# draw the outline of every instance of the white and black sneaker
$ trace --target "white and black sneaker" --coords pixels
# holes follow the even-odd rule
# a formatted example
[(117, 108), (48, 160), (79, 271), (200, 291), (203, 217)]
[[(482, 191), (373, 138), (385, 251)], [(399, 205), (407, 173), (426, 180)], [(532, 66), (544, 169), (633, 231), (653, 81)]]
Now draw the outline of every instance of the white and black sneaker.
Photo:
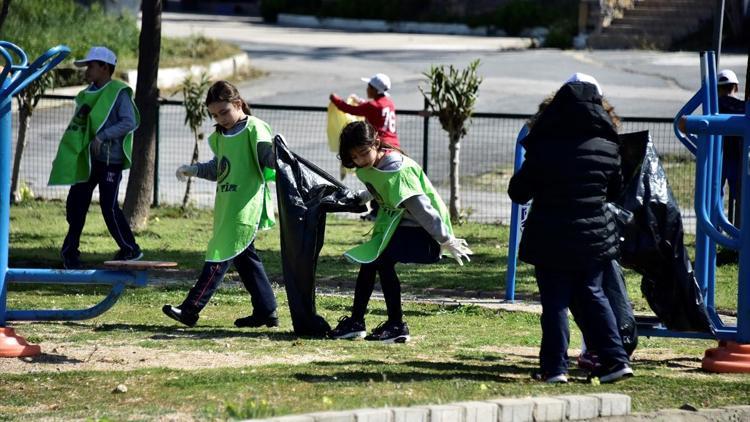
[(386, 321), (377, 326), (365, 339), (371, 341), (380, 341), (384, 343), (407, 343), (410, 339), (409, 329), (406, 322), (394, 322)]
[(117, 252), (113, 258), (114, 261), (136, 261), (140, 260), (143, 256), (143, 254), (140, 248), (135, 249), (131, 250), (122, 249)]
[(601, 369), (595, 370), (590, 373), (589, 379), (598, 378), (601, 383), (607, 383), (614, 382), (623, 378), (635, 376), (633, 370), (625, 363), (619, 363), (607, 368), (602, 367)]
[(366, 328), (364, 320), (356, 320), (347, 316), (342, 316), (339, 320), (337, 326), (328, 333), (328, 336), (333, 339), (353, 339), (364, 338), (366, 335)]
[(564, 384), (568, 383), (567, 373), (561, 373), (553, 375), (548, 374), (540, 371), (536, 372), (532, 373), (532, 379), (534, 380), (552, 384)]

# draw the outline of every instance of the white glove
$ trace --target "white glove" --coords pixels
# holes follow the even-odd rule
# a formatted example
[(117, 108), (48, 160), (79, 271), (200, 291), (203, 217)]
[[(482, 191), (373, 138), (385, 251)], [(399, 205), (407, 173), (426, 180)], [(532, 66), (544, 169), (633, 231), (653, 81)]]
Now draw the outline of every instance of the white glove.
[(176, 177), (178, 181), (182, 182), (186, 181), (189, 177), (197, 175), (198, 171), (198, 167), (194, 165), (182, 165), (177, 168), (176, 173)]
[(374, 198), (372, 194), (367, 190), (359, 190), (356, 195), (359, 201), (358, 203), (361, 205), (365, 205), (369, 202)]
[(469, 248), (467, 243), (465, 239), (461, 239), (452, 237), (447, 241), (440, 245), (441, 255), (450, 255), (457, 261), (460, 266), (463, 266), (462, 258), (469, 262), (470, 262), (469, 254), (470, 255), (474, 254)]

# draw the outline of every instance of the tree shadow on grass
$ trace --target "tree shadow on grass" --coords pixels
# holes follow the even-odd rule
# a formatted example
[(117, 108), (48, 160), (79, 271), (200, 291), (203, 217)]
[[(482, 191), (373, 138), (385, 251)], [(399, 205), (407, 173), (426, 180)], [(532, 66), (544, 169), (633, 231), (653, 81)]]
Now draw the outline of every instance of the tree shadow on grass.
[(296, 379), (309, 383), (360, 382), (411, 382), (445, 380), (450, 381), (460, 379), (464, 380), (505, 383), (513, 383), (518, 382), (519, 378), (526, 378), (530, 372), (534, 369), (534, 365), (512, 364), (472, 365), (453, 361), (447, 362), (408, 361), (398, 364), (395, 368), (409, 368), (402, 371), (390, 369), (394, 367), (386, 362), (371, 360), (358, 361), (314, 362), (309, 365), (328, 368), (345, 367), (352, 365), (360, 366), (365, 365), (389, 369), (385, 370), (373, 369), (345, 370), (323, 374), (304, 372), (293, 375)]
[(28, 363), (39, 364), (47, 364), (51, 365), (64, 364), (71, 364), (80, 363), (85, 362), (79, 359), (71, 358), (67, 356), (58, 354), (50, 353), (41, 353), (40, 355), (28, 358), (26, 358)]
[(228, 329), (222, 326), (201, 326), (198, 328), (191, 328), (175, 326), (167, 326), (143, 324), (129, 324), (117, 323), (115, 324), (105, 324), (92, 328), (96, 332), (134, 332), (155, 333), (147, 338), (154, 340), (203, 339), (253, 338), (259, 339), (264, 338), (275, 341), (291, 341), (302, 338), (305, 339), (315, 339), (315, 337), (308, 337), (300, 336), (288, 331), (267, 330), (263, 329), (256, 331), (250, 331), (243, 329)]

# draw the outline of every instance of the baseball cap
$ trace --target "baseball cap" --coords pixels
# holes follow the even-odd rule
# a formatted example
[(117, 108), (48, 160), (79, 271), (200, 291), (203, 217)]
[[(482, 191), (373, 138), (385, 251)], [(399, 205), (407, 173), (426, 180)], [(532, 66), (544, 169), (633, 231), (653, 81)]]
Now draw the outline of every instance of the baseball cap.
[(115, 66), (117, 61), (116, 56), (112, 51), (105, 47), (101, 46), (92, 46), (84, 59), (74, 61), (75, 66), (81, 67), (92, 61), (99, 61), (110, 64)]
[(391, 86), (391, 82), (389, 77), (382, 73), (378, 73), (370, 78), (363, 77), (361, 80), (368, 83), (369, 85), (373, 86), (379, 94), (385, 94), (389, 90)]
[(734, 71), (728, 69), (724, 69), (719, 72), (717, 76), (717, 85), (735, 84), (739, 85), (738, 79)]
[(563, 84), (567, 84), (573, 82), (583, 82), (593, 84), (596, 88), (599, 95), (603, 95), (602, 90), (597, 80), (592, 76), (584, 73), (576, 72), (569, 77)]

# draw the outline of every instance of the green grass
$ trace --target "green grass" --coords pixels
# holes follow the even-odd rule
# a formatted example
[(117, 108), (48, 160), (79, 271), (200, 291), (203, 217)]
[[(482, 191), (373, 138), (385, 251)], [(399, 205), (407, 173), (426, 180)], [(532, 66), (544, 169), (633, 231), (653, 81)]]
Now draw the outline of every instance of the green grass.
[[(434, 265), (399, 264), (398, 271), (405, 290), (412, 293), (422, 293), (428, 288), (491, 293), (502, 296), (505, 290), (509, 230), (507, 226), (473, 223), (466, 223), (455, 227), (457, 236), (465, 238), (474, 252), (471, 263), (460, 268), (451, 260), (446, 259)], [(210, 210), (194, 209), (183, 212), (177, 208), (166, 207), (151, 210), (148, 228), (135, 235), (145, 254), (145, 259), (175, 261), (184, 271), (180, 273), (181, 281), (192, 283), (203, 265), (203, 257), (212, 229), (212, 214)], [(14, 267), (60, 268), (59, 249), (67, 230), (63, 203), (59, 201), (28, 201), (11, 208), (10, 265)], [(317, 270), (318, 278), (323, 285), (353, 285), (359, 267), (347, 262), (342, 256), (345, 251), (364, 241), (372, 224), (334, 216), (328, 218), (325, 243), (321, 251)], [(93, 204), (90, 210), (81, 240), (82, 259), (91, 265), (97, 265), (113, 256), (117, 249), (106, 228), (97, 205)], [(278, 225), (271, 230), (261, 232), (255, 242), (271, 280), (280, 280), (282, 273), (278, 229)], [(735, 263), (718, 267), (716, 298), (717, 308), (730, 311), (736, 309), (738, 268)], [(516, 286), (517, 297), (535, 299), (538, 293), (532, 267), (521, 263), (518, 268)], [(630, 297), (639, 313), (649, 309), (640, 292), (640, 276), (632, 271), (625, 271)], [(694, 254), (694, 237), (688, 235), (685, 240), (692, 258)]]
[[(204, 311), (196, 329), (181, 328), (160, 313), (163, 303), (180, 303), (197, 275), (211, 228), (211, 211), (164, 208), (152, 210), (148, 229), (136, 235), (149, 260), (177, 260), (183, 270), (174, 283), (129, 290), (110, 311), (95, 319), (81, 322), (11, 324), (30, 341), (40, 343), (45, 354), (28, 362), (14, 359), (0, 361), (1, 420), (56, 419), (152, 419), (160, 417), (209, 419), (245, 418), (360, 407), (395, 406), (535, 395), (580, 394), (594, 392), (619, 392), (631, 395), (636, 412), (690, 404), (698, 408), (747, 403), (750, 381), (745, 376), (705, 374), (699, 369), (701, 355), (715, 342), (695, 340), (641, 338), (634, 362), (637, 377), (616, 385), (595, 386), (585, 382), (583, 373), (573, 370), (576, 381), (563, 387), (531, 382), (527, 374), (536, 367), (540, 335), (538, 316), (532, 313), (495, 311), (475, 306), (448, 306), (408, 303), (403, 307), (415, 341), (405, 345), (388, 346), (361, 341), (330, 341), (293, 336), (284, 290), (277, 287), (281, 324), (279, 329), (237, 330), (231, 321), (251, 312), (247, 295), (237, 282), (226, 282)], [(419, 293), (428, 287), (503, 292), (508, 229), (500, 225), (464, 224), (456, 228), (459, 236), (466, 237), (476, 253), (470, 264), (400, 265), (398, 270), (407, 291)], [(31, 201), (11, 208), (11, 267), (57, 267), (59, 246), (66, 231), (63, 202)], [(344, 262), (341, 253), (361, 241), (370, 224), (330, 217), (317, 275), (322, 284), (335, 285), (355, 280), (357, 266)], [(106, 292), (104, 287), (11, 285), (8, 292), (8, 309), (80, 309), (97, 303)], [(92, 205), (82, 240), (83, 258), (93, 264), (108, 259), (115, 251), (97, 207)], [(272, 279), (280, 279), (278, 233), (273, 229), (260, 235), (257, 245)], [(736, 266), (719, 267), (718, 304), (731, 310), (736, 302)], [(352, 297), (318, 296), (318, 311), (331, 323), (348, 312)], [(535, 298), (536, 286), (530, 267), (521, 265), (517, 284), (520, 297)], [(374, 300), (367, 317), (368, 329), (387, 318), (383, 302)], [(628, 273), (628, 288), (639, 312), (648, 308), (638, 292), (639, 276)], [(573, 331), (571, 348), (580, 347), (580, 335)], [(121, 383), (127, 387), (127, 393), (111, 392)]]
[[(24, 49), (31, 61), (50, 48), (62, 44), (67, 45), (71, 50), (71, 55), (60, 66), (67, 69), (59, 76), (61, 84), (82, 84), (83, 72), (72, 72), (72, 60), (82, 58), (92, 45), (105, 45), (114, 51), (118, 58), (117, 72), (137, 68), (139, 33), (136, 18), (129, 14), (117, 16), (104, 13), (99, 3), (95, 2), (88, 8), (72, 0), (23, 0), (11, 2), (8, 16), (0, 32), (0, 39), (7, 40)], [(160, 56), (160, 66), (165, 67), (204, 64), (240, 53), (241, 49), (234, 45), (199, 35), (182, 38), (162, 38)]]
[[(582, 372), (572, 370), (576, 382), (561, 387), (532, 382), (527, 375), (535, 368), (540, 335), (538, 316), (529, 313), (497, 311), (471, 306), (452, 307), (406, 303), (404, 312), (415, 340), (405, 345), (383, 345), (362, 341), (335, 341), (293, 337), (283, 292), (278, 290), (282, 324), (279, 329), (244, 330), (232, 327), (233, 319), (248, 312), (248, 296), (237, 286), (220, 289), (194, 329), (178, 328), (158, 310), (163, 303), (181, 300), (186, 290), (180, 287), (131, 289), (111, 311), (96, 319), (82, 322), (14, 324), (19, 332), (43, 346), (45, 354), (28, 362), (4, 360), (0, 412), (6, 420), (95, 418), (122, 419), (151, 419), (167, 415), (185, 415), (198, 419), (255, 417), (361, 407), (399, 406), (534, 395), (582, 394), (596, 392), (618, 392), (632, 395), (635, 411), (680, 407), (685, 402), (700, 408), (747, 403), (750, 381), (743, 375), (710, 375), (698, 370), (702, 354), (713, 342), (690, 340), (642, 339), (633, 361), (637, 377), (619, 384), (596, 386), (586, 383)], [(9, 307), (70, 307), (95, 300), (93, 292), (86, 289), (75, 294), (55, 289), (10, 292)], [(345, 313), (351, 298), (319, 297), (319, 312), (330, 321)], [(386, 318), (383, 302), (373, 301), (367, 321), (370, 328)], [(118, 395), (111, 391), (122, 383), (128, 392)], [(572, 347), (579, 347), (579, 335), (574, 332)]]

